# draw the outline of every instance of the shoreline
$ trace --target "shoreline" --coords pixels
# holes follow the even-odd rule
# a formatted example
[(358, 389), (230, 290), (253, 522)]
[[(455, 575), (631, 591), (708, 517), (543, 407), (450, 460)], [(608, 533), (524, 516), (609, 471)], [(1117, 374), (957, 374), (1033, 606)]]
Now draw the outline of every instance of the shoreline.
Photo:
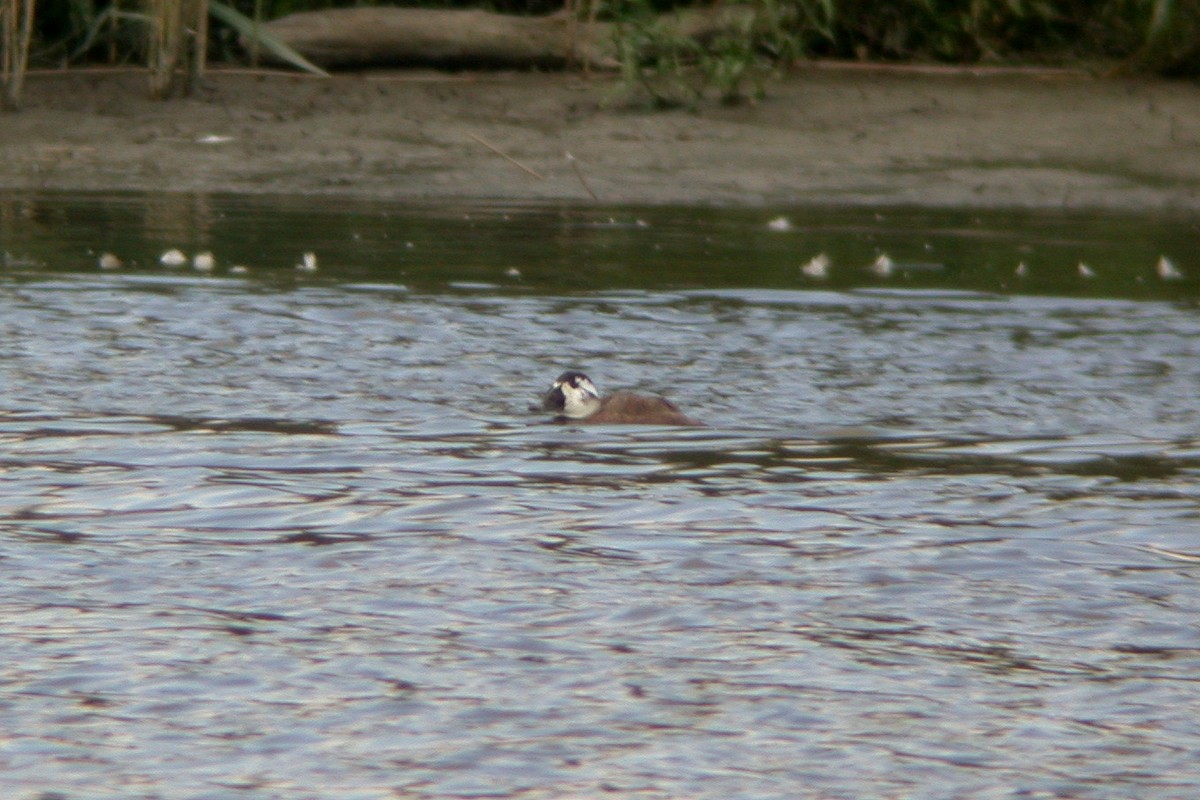
[(196, 97), (160, 102), (147, 100), (142, 70), (111, 69), (29, 73), (22, 110), (0, 118), (0, 189), (7, 191), (119, 192), (126, 191), (343, 196), (402, 201), (473, 199), (481, 202), (749, 206), (829, 205), (1191, 212), (1200, 209), (1200, 86), (1184, 81), (1097, 77), (1080, 70), (866, 65), (818, 62), (769, 85), (765, 101), (729, 108), (708, 100), (696, 110), (638, 111), (613, 105), (614, 79), (563, 73), (446, 73), (417, 70), (340, 74), (328, 79), (271, 71), (213, 69)]

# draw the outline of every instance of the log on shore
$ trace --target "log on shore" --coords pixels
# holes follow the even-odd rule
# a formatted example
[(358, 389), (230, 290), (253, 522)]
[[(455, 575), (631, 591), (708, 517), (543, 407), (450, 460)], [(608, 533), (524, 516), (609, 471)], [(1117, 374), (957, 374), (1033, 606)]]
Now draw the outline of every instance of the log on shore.
[[(371, 66), (418, 65), (478, 67), (558, 67), (569, 64), (615, 65), (614, 23), (573, 21), (563, 12), (531, 18), (473, 10), (448, 10), (386, 7), (360, 7), (295, 13), (269, 22), (264, 28), (314, 63), (324, 67), (354, 68)], [(663, 17), (672, 33), (702, 39), (746, 22), (746, 8), (690, 10)]]

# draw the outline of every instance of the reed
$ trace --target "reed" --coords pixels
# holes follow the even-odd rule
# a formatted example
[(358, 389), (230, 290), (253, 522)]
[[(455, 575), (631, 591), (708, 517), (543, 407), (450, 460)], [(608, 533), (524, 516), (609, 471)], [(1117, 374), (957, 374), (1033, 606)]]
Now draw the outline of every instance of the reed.
[(0, 110), (15, 110), (19, 105), (33, 32), (35, 0), (0, 0)]
[(190, 94), (200, 82), (205, 68), (208, 39), (208, 0), (148, 0), (148, 63), (150, 78), (150, 93), (153, 98), (164, 99), (179, 94)]

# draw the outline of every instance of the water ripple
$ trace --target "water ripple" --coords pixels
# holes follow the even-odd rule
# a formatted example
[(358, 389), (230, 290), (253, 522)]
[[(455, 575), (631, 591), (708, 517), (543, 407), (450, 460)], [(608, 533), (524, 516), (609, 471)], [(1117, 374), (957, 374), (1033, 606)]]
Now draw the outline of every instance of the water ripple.
[[(1194, 389), (1200, 377), (1200, 328), (1191, 305), (1154, 296), (1012, 295), (1000, 290), (985, 253), (941, 273), (962, 284), (833, 285), (810, 292), (771, 276), (747, 287), (741, 256), (789, 240), (715, 211), (705, 235), (741, 236), (742, 246), (708, 243), (708, 262), (652, 254), (696, 239), (693, 217), (638, 212), (642, 226), (520, 209), (465, 219), (444, 209), (415, 219), (372, 209), (277, 231), (283, 241), (316, 226), (387, 254), (383, 241), (414, 241), (404, 254), (311, 277), (279, 272), (242, 280), (136, 272), (96, 275), (93, 262), (74, 267), (76, 230), (65, 228), (43, 255), (0, 275), (0, 554), (5, 728), (0, 781), (14, 797), (572, 797), (719, 798), (962, 797), (1188, 798), (1200, 791), (1200, 728), (1193, 713), (1200, 659), (1195, 630), (1200, 456)], [(709, 426), (687, 429), (552, 425), (528, 407), (565, 366), (583, 366), (606, 388), (630, 386), (665, 393)], [(822, 247), (863, 254), (914, 235), (856, 222)], [(446, 244), (481, 230), (501, 256), (484, 265)], [(621, 275), (637, 254), (664, 269), (652, 287)], [(574, 259), (543, 252), (554, 235), (569, 241)], [(1047, 238), (1074, 248), (1090, 240), (1073, 229)], [(285, 210), (245, 220), (271, 231)], [(612, 285), (590, 286), (582, 258)], [(686, 276), (704, 268), (709, 289)], [(997, 224), (996, 249), (1013, 235)], [(520, 262), (520, 284), (503, 274)]]

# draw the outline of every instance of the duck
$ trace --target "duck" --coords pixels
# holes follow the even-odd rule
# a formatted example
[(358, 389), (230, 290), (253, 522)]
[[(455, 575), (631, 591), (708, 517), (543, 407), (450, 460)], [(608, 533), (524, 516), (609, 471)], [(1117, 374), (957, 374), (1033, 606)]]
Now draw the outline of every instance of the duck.
[(686, 426), (701, 426), (702, 423), (687, 416), (673, 403), (660, 397), (621, 391), (602, 397), (591, 379), (581, 371), (568, 370), (558, 377), (549, 391), (543, 396), (542, 410), (556, 412), (558, 421), (592, 424), (640, 424)]

